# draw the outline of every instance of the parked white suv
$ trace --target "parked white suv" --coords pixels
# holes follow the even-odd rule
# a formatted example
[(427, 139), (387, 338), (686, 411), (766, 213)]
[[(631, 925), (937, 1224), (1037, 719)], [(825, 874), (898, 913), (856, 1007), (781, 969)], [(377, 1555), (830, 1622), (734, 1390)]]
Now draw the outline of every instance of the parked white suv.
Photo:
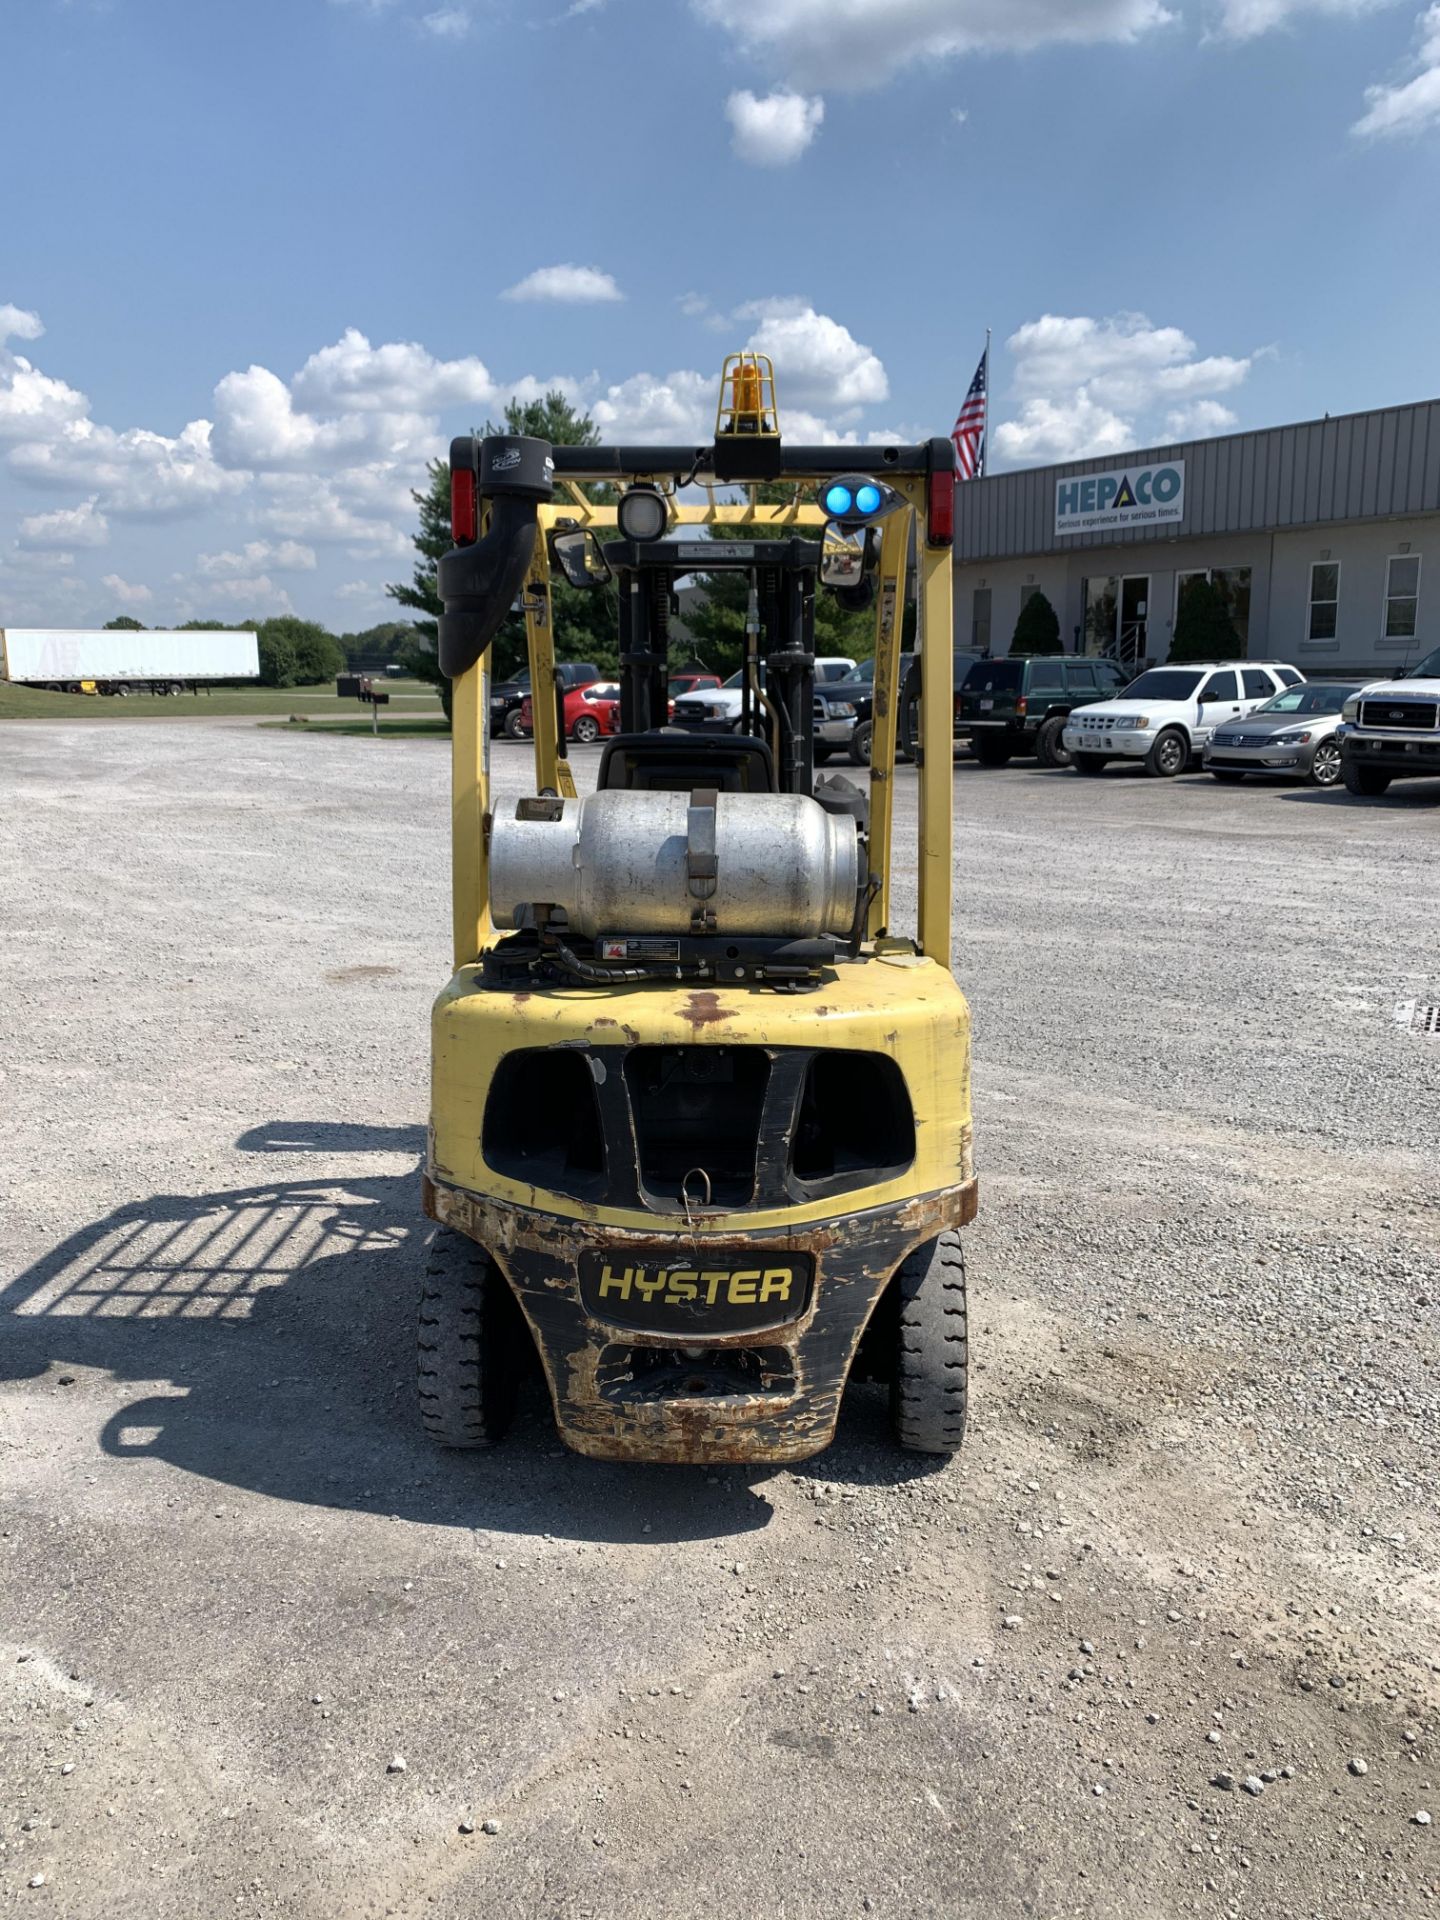
[[(684, 730), (702, 732), (734, 732), (741, 718), (743, 698), (743, 671), (736, 671), (721, 687), (701, 690), (674, 701), (672, 724)], [(857, 670), (857, 663), (850, 658), (823, 656), (815, 659), (814, 676), (817, 697), (827, 683), (849, 679)], [(854, 722), (854, 709), (834, 737), (839, 745), (847, 741)], [(764, 661), (759, 666), (760, 685), (764, 686)]]
[(1123, 697), (1072, 709), (1063, 733), (1063, 744), (1080, 774), (1099, 774), (1111, 758), (1140, 759), (1149, 775), (1169, 779), (1186, 770), (1199, 755), (1215, 727), (1245, 715), (1305, 677), (1291, 665), (1247, 660), (1162, 666), (1144, 672), (1124, 690)]

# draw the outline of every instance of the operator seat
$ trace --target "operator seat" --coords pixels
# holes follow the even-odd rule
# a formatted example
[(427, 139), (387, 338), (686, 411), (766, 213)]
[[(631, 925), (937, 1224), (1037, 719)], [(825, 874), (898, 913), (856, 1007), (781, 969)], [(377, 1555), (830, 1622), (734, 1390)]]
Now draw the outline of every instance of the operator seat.
[(677, 792), (709, 791), (771, 794), (777, 790), (773, 760), (769, 744), (753, 736), (691, 734), (676, 730), (615, 736), (606, 742), (598, 774), (597, 788)]

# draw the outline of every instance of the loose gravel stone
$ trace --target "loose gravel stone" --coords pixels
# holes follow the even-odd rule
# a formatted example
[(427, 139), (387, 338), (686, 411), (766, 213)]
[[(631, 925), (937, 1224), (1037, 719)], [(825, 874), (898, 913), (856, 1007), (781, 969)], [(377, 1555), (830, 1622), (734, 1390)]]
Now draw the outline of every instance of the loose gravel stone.
[(1348, 1770), (1352, 1776), (1361, 1777), (1367, 1775), (1369, 1770), (1367, 1761), (1360, 1757), (1352, 1757), (1348, 1763)]

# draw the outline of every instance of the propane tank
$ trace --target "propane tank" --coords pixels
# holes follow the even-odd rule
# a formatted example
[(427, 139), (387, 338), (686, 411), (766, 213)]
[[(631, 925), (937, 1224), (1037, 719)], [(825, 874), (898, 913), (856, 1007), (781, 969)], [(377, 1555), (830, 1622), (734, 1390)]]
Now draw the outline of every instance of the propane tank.
[(490, 909), (497, 928), (515, 928), (525, 907), (547, 905), (564, 910), (571, 929), (583, 936), (689, 934), (694, 932), (801, 939), (849, 932), (855, 916), (859, 876), (858, 834), (854, 818), (828, 813), (815, 799), (802, 795), (605, 790), (580, 799), (525, 799), (494, 821), (490, 849)]

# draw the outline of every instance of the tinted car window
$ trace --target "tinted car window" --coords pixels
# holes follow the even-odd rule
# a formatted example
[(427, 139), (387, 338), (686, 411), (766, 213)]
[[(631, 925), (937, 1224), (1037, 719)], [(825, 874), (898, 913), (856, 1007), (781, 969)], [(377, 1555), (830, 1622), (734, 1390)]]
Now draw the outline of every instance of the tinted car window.
[(1408, 669), (1406, 677), (1440, 678), (1440, 648), (1421, 660), (1415, 667)]
[[(1097, 684), (1095, 669), (1091, 663), (1070, 663), (1065, 669), (1068, 686), (1071, 693), (1082, 694), (1093, 692)], [(1108, 681), (1100, 684), (1109, 685)]]
[(1292, 668), (1281, 667), (1276, 669), (1277, 676), (1285, 686), (1292, 686), (1303, 684), (1304, 676)]
[(1267, 673), (1259, 669), (1248, 669), (1243, 671), (1242, 678), (1245, 698), (1268, 698), (1273, 691), (1273, 683)]
[(1240, 697), (1236, 674), (1232, 670), (1211, 675), (1198, 697), (1202, 703), (1236, 701)]
[(1276, 696), (1256, 710), (1257, 714), (1327, 715), (1341, 713), (1345, 700), (1361, 690), (1361, 683), (1303, 683)]
[(1127, 684), (1127, 678), (1123, 670), (1109, 660), (1097, 660), (1091, 664), (1101, 692), (1117, 690)]
[(1020, 662), (981, 660), (972, 665), (966, 677), (963, 690), (968, 693), (1002, 691), (1019, 691), (1023, 681), (1024, 665)]
[(1139, 676), (1126, 690), (1126, 698), (1158, 700), (1188, 700), (1194, 698), (1202, 677), (1199, 672), (1179, 669), (1153, 669)]
[(1032, 665), (1030, 676), (1030, 691), (1037, 693), (1051, 693), (1061, 691), (1065, 688), (1065, 671), (1063, 665), (1058, 662), (1038, 662)]

